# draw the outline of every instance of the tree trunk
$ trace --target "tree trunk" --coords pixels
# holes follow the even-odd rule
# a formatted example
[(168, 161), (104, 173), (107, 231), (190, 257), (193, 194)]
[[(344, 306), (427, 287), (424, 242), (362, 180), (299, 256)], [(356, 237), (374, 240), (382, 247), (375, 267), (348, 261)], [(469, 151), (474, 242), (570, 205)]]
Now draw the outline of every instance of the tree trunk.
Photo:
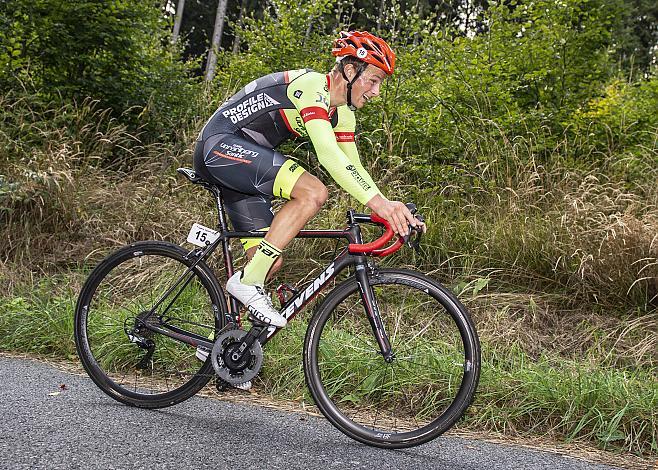
[(236, 24), (236, 31), (234, 35), (234, 40), (233, 45), (232, 52), (235, 56), (239, 52), (241, 39), (240, 34), (240, 30), (243, 25), (243, 17), (246, 6), (247, 0), (241, 0), (241, 2), (238, 17)]
[(223, 33), (224, 22), (226, 14), (227, 4), (227, 0), (219, 0), (217, 9), (211, 46), (208, 54), (208, 58), (206, 68), (205, 81), (210, 82), (214, 78), (217, 59), (217, 52), (221, 45), (221, 40)]
[(185, 4), (185, 0), (178, 0), (178, 4), (176, 9), (176, 13), (172, 37), (172, 43), (176, 43), (178, 39), (179, 34), (182, 21), (184, 8)]
[(312, 15), (309, 20), (309, 22), (305, 35), (304, 39), (303, 44), (306, 45), (310, 37), (312, 30), (313, 22), (314, 18)]
[(343, 12), (343, 3), (342, 1), (338, 3), (336, 19), (336, 30), (339, 31), (342, 29), (342, 25), (341, 21)]
[(381, 1), (380, 11), (378, 16), (376, 30), (377, 28), (378, 34), (381, 30), (381, 27), (384, 14), (386, 6), (386, 4), (385, 0)]

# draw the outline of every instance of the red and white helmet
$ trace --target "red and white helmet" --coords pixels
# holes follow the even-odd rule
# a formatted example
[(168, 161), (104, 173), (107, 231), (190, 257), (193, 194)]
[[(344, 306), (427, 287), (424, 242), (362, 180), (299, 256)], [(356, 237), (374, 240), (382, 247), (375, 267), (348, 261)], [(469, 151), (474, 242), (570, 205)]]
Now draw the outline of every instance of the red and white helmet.
[(365, 31), (341, 31), (340, 37), (335, 40), (333, 45), (332, 54), (338, 57), (350, 55), (357, 58), (366, 63), (371, 64), (379, 68), (389, 75), (393, 74), (396, 56), (390, 47), (384, 40)]

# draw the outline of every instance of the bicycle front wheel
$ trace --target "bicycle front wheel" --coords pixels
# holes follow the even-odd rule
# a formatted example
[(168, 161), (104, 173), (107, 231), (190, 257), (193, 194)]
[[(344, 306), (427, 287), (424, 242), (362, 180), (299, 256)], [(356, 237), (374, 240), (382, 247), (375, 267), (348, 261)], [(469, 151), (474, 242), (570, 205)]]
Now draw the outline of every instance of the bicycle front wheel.
[(125, 247), (110, 255), (93, 270), (83, 287), (76, 306), (74, 329), (76, 348), (84, 368), (95, 383), (112, 398), (127, 404), (149, 408), (160, 408), (178, 403), (192, 396), (202, 388), (214, 374), (210, 360), (200, 361), (196, 356), (196, 347), (164, 334), (160, 334), (145, 328), (146, 324), (183, 336), (196, 335), (200, 338), (212, 338), (225, 324), (226, 301), (210, 268), (203, 261), (186, 274), (193, 261), (186, 258), (187, 252), (177, 245), (165, 242), (152, 241), (136, 243)]
[(399, 448), (415, 446), (435, 438), (450, 428), (462, 415), (472, 400), (477, 386), (480, 368), (480, 349), (476, 331), (467, 311), (451, 293), (434, 281), (420, 273), (404, 270), (382, 270), (369, 277), (381, 317), (395, 356), (391, 363), (384, 360), (361, 302), (358, 286), (354, 278), (347, 280), (330, 293), (311, 319), (305, 340), (304, 365), (307, 384), (319, 409), (339, 430), (358, 441), (378, 447)]

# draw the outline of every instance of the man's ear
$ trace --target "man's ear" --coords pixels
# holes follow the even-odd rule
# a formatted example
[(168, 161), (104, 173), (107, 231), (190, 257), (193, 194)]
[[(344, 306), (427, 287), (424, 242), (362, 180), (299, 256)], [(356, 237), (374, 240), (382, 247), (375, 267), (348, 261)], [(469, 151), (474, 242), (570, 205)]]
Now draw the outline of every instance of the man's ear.
[(345, 74), (349, 80), (350, 81), (352, 80), (356, 73), (356, 69), (354, 65), (352, 64), (345, 64), (344, 67)]

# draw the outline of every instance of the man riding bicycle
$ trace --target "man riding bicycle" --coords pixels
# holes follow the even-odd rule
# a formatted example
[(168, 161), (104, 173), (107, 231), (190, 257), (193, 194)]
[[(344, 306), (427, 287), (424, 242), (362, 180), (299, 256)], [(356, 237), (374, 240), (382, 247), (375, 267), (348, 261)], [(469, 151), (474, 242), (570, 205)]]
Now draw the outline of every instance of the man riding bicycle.
[[(339, 185), (360, 202), (389, 222), (393, 230), (400, 236), (408, 235), (408, 225), (424, 228), (403, 203), (386, 199), (361, 164), (354, 136), (356, 122), (354, 112), (380, 93), (380, 85), (394, 70), (395, 54), (385, 41), (367, 32), (342, 32), (334, 42), (332, 53), (337, 58), (335, 67), (326, 75), (306, 69), (274, 73), (254, 80), (220, 106), (201, 131), (194, 154), (194, 168), (198, 175), (222, 187), (227, 213), (236, 231), (269, 231), (263, 239), (242, 239), (249, 260), (243, 271), (236, 272), (227, 282), (226, 290), (244, 305), (257, 320), (280, 328), (286, 326), (286, 320), (274, 307), (264, 289), (265, 280), (282, 266), (281, 252), (312, 217), (316, 216), (329, 195), (323, 183), (296, 163), (274, 149), (286, 139), (305, 136), (311, 141), (319, 161)], [(289, 200), (273, 215), (271, 202), (274, 196)]]

